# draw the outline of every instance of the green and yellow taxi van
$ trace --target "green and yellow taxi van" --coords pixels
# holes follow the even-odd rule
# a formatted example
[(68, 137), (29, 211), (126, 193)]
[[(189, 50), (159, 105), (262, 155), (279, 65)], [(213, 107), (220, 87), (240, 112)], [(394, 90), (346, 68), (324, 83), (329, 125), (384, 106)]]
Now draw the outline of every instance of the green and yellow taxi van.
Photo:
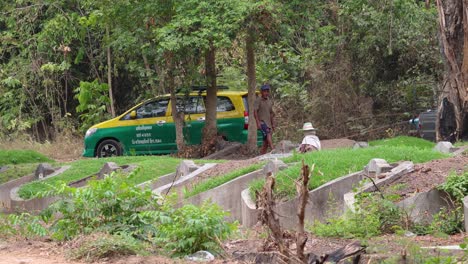
[[(138, 104), (121, 115), (109, 120), (95, 125), (88, 129), (85, 135), (83, 157), (101, 157), (129, 155), (169, 154), (177, 151), (176, 141), (175, 124), (172, 116), (170, 95), (164, 95)], [(243, 91), (229, 91), (222, 87), (217, 92), (217, 123), (218, 133), (228, 141), (246, 143), (248, 132), (248, 115), (247, 92)], [(191, 94), (178, 96), (176, 107), (178, 111), (185, 111), (184, 139), (188, 145), (200, 144), (205, 120), (205, 110), (206, 92), (203, 88), (190, 93)], [(263, 142), (259, 131), (257, 135), (259, 145)]]

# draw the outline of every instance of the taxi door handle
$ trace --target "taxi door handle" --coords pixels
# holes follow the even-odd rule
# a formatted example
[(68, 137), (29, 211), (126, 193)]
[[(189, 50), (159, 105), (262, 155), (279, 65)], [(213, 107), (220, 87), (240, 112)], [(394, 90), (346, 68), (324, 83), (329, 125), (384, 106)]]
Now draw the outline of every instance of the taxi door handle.
[(157, 120), (157, 125), (162, 125), (166, 123), (166, 121), (164, 120), (159, 120), (158, 122)]
[(200, 117), (196, 119), (199, 121), (205, 121), (205, 117)]

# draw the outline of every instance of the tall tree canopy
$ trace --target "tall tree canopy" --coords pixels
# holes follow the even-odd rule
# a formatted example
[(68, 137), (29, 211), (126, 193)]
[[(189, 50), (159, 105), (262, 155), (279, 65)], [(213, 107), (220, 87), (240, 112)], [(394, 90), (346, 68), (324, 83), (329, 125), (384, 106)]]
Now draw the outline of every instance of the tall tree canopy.
[[(260, 0), (256, 1), (174, 0), (119, 0), (115, 1), (65, 0), (12, 1), (0, 0), (0, 138), (30, 135), (39, 140), (52, 139), (65, 131), (84, 131), (92, 124), (110, 118), (113, 107), (117, 115), (141, 100), (175, 91), (175, 87), (189, 87), (193, 84), (208, 84), (208, 93), (205, 138), (213, 139), (216, 132), (216, 85), (229, 85), (232, 89), (247, 90), (249, 71), (251, 95), (256, 84), (267, 82), (271, 83), (278, 120), (278, 127), (275, 137), (299, 137), (296, 128), (306, 121), (311, 121), (320, 129), (321, 137), (339, 137), (360, 134), (381, 125), (390, 125), (409, 117), (403, 113), (414, 113), (438, 105), (438, 86), (442, 81), (443, 65), (439, 48), (437, 10), (433, 2), (428, 8), (422, 1), (404, 0), (367, 1), (363, 0), (338, 1)], [(450, 9), (442, 0), (447, 26), (451, 21), (447, 16)], [(456, 57), (460, 70), (465, 69), (461, 57)], [(457, 12), (461, 20), (464, 12)], [(111, 102), (110, 90), (115, 100)], [(252, 53), (255, 59), (252, 67)]]

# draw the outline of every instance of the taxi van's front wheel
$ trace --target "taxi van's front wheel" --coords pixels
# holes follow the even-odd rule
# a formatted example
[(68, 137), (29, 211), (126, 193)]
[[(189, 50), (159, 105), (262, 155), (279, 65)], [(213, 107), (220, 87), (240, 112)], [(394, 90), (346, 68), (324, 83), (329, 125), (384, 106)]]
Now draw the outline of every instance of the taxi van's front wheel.
[(100, 158), (107, 157), (117, 156), (121, 156), (122, 154), (122, 148), (119, 142), (116, 141), (111, 139), (108, 139), (103, 141), (99, 144), (96, 152), (96, 156)]

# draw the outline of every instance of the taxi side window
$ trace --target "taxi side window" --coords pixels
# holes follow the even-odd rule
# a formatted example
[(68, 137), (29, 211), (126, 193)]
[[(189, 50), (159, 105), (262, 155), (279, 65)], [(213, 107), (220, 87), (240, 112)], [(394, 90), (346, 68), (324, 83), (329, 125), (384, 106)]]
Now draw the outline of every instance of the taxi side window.
[[(166, 114), (168, 104), (169, 100), (168, 98), (163, 98), (165, 99), (161, 99), (153, 101), (148, 102), (139, 107), (135, 110), (137, 114), (137, 119), (149, 118), (160, 117), (164, 117)], [(123, 117), (122, 120), (127, 120), (131, 119), (130, 117), (130, 113), (129, 113)]]
[(206, 110), (205, 107), (203, 99), (199, 96), (192, 96), (185, 98), (181, 97), (177, 99), (177, 103), (176, 107), (178, 112), (184, 111), (185, 114), (196, 114), (205, 113)]
[(217, 112), (226, 112), (230, 111), (235, 110), (235, 108), (232, 102), (229, 97), (218, 96), (217, 101)]

